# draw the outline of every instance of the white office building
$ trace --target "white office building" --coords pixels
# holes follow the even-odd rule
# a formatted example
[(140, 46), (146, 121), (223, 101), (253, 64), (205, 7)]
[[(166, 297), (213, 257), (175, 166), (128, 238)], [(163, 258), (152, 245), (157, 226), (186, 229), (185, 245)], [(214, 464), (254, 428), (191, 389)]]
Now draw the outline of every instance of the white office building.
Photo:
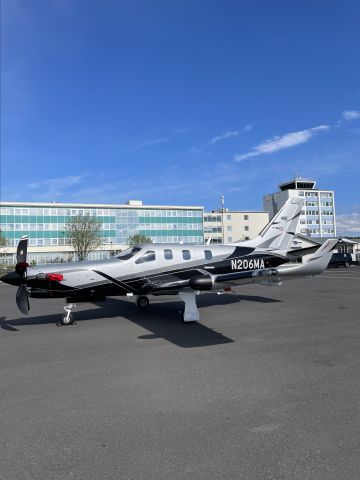
[(210, 243), (232, 243), (251, 239), (256, 237), (269, 221), (269, 216), (268, 212), (254, 211), (231, 211), (227, 209), (220, 209), (209, 212), (204, 212), (204, 238), (207, 242), (210, 238)]
[(304, 206), (301, 213), (300, 221), (298, 225), (297, 233), (309, 237), (336, 237), (335, 195), (333, 190), (320, 190), (316, 188), (316, 181), (299, 177), (290, 181), (280, 184), (278, 192), (267, 195), (263, 197), (263, 206), (265, 211), (269, 212), (271, 219), (276, 214), (289, 198), (296, 197), (300, 197), (304, 198)]

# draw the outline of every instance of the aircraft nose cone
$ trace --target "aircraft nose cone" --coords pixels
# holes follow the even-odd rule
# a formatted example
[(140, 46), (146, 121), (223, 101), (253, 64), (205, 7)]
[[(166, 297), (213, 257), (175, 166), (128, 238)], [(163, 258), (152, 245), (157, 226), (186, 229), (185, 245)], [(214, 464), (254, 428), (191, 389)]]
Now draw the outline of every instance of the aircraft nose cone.
[(1, 277), (0, 276), (0, 281), (2, 281), (2, 282), (16, 286), (19, 286), (20, 284), (20, 279), (19, 275), (15, 272), (10, 272)]

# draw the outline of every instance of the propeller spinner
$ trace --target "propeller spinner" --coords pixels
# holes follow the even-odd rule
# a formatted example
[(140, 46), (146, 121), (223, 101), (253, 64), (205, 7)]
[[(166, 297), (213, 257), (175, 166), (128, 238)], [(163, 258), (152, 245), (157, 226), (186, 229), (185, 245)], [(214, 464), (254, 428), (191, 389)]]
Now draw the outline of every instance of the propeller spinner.
[(23, 236), (20, 241), (17, 248), (17, 263), (15, 269), (16, 273), (20, 276), (20, 284), (17, 291), (16, 296), (16, 302), (20, 312), (27, 315), (30, 309), (29, 299), (27, 284), (27, 269), (28, 265), (27, 260), (27, 256), (28, 236)]

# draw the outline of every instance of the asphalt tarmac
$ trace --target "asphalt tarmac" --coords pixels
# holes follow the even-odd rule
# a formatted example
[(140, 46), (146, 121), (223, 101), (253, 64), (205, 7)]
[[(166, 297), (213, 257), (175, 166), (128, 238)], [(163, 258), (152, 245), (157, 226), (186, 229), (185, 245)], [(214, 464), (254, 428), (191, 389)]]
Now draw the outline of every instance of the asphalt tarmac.
[(316, 278), (291, 281), (277, 288), (253, 285), (236, 288), (238, 295), (203, 294), (198, 300), (201, 318), (197, 324), (185, 325), (180, 322), (178, 297), (154, 298), (148, 311), (139, 311), (131, 299), (113, 298), (98, 304), (79, 304), (75, 315), (77, 326), (55, 327), (64, 301), (31, 299), (31, 316), (22, 316), (15, 307), (15, 288), (0, 282), (0, 480), (118, 479), (145, 480), (223, 479), (353, 480), (360, 477), (360, 266), (348, 269), (328, 270)]

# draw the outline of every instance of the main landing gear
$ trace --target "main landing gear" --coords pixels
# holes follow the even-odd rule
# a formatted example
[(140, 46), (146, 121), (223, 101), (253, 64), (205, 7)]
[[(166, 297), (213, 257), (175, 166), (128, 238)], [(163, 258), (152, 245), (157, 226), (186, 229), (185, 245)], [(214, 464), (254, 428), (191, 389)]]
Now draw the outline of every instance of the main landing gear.
[(178, 294), (180, 298), (184, 301), (184, 309), (181, 315), (184, 323), (193, 323), (199, 320), (200, 317), (198, 308), (196, 302), (196, 297), (201, 292), (197, 291), (183, 291)]
[(76, 325), (76, 322), (74, 322), (73, 313), (72, 315), (71, 311), (76, 308), (76, 304), (72, 304), (66, 305), (63, 307), (66, 313), (62, 315), (61, 319), (56, 323), (56, 327), (57, 326)]
[(136, 303), (139, 309), (145, 309), (149, 307), (149, 300), (147, 296), (143, 295), (139, 296), (136, 296)]
[[(181, 317), (184, 323), (193, 323), (199, 320), (200, 315), (196, 303), (196, 297), (201, 292), (197, 291), (186, 291), (177, 293), (184, 303), (184, 309), (181, 313)], [(136, 296), (136, 302), (137, 306), (141, 309), (145, 309), (149, 307), (149, 298), (145, 295)]]

